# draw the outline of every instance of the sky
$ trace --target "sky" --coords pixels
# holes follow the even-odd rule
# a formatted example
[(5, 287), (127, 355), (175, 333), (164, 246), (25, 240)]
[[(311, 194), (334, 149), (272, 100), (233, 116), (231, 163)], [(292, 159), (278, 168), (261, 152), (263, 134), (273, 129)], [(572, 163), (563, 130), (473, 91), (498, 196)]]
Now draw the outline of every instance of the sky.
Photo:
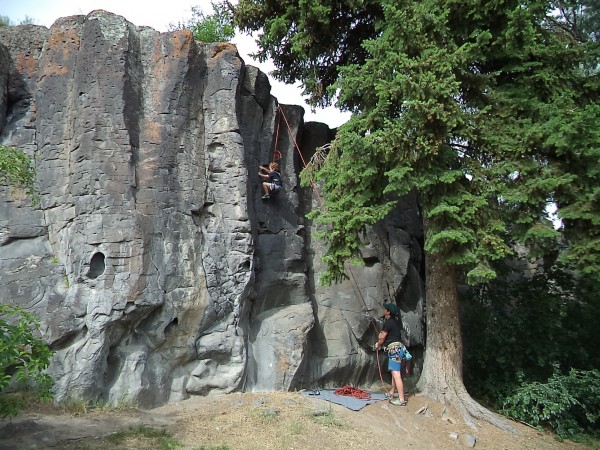
[[(50, 27), (57, 18), (75, 15), (86, 14), (97, 9), (103, 9), (122, 16), (137, 26), (149, 26), (161, 32), (168, 31), (169, 24), (178, 22), (191, 17), (191, 6), (199, 6), (208, 13), (213, 13), (210, 0), (98, 0), (1, 0), (0, 15), (9, 17), (12, 23), (18, 23), (28, 17), (36, 24)], [(305, 121), (316, 121), (325, 123), (332, 128), (337, 127), (349, 119), (349, 113), (342, 113), (333, 107), (318, 109), (313, 113), (302, 97), (299, 85), (287, 85), (273, 79), (270, 74), (274, 67), (271, 62), (260, 63), (252, 59), (249, 54), (257, 50), (252, 37), (239, 34), (231, 41), (236, 45), (241, 56), (248, 65), (256, 66), (269, 76), (272, 89), (271, 92), (281, 104), (301, 105), (305, 110)]]

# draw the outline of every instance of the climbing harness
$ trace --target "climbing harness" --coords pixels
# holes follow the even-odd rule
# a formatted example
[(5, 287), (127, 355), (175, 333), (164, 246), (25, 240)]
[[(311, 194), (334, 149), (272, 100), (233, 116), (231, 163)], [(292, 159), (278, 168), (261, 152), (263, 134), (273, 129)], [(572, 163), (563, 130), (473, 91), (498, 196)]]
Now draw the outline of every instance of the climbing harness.
[(410, 353), (406, 348), (401, 342), (392, 342), (382, 349), (388, 353), (388, 357), (395, 360), (400, 362), (403, 361), (409, 361), (412, 359), (412, 355)]

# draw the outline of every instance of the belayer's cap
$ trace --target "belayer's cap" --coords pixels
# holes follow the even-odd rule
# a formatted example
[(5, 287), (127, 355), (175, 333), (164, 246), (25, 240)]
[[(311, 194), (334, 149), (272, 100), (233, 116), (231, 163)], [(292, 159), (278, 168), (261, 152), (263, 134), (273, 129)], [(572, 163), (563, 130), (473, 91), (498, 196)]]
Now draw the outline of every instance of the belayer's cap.
[(383, 307), (389, 311), (392, 315), (397, 316), (398, 312), (397, 306), (394, 304), (390, 303), (387, 303), (383, 304)]

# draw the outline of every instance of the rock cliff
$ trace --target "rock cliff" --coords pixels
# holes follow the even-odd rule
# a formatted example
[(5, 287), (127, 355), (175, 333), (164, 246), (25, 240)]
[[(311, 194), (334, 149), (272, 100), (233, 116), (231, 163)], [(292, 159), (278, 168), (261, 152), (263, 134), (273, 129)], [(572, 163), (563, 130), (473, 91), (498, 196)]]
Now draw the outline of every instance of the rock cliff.
[[(328, 287), (318, 284), (323, 248), (305, 214), (320, 205), (314, 192), (298, 185), (302, 163), (316, 147), (331, 141), (334, 132), (324, 124), (304, 123), (302, 107), (280, 104), (271, 94), (267, 75), (244, 63), (231, 43), (201, 45), (187, 31), (160, 33), (101, 10), (86, 15), (60, 19), (50, 28), (28, 25), (0, 28), (0, 143), (22, 149), (35, 160), (40, 201), (36, 203), (14, 187), (0, 185), (0, 302), (19, 305), (41, 317), (43, 336), (56, 352), (50, 369), (56, 380), (56, 400), (98, 399), (110, 403), (133, 401), (148, 407), (214, 391), (295, 389), (370, 383), (378, 379), (376, 359), (370, 349), (376, 334), (371, 318), (382, 316), (382, 303), (393, 300), (401, 308), (407, 343), (418, 356), (423, 340), (422, 232), (415, 199), (408, 199), (387, 221), (365, 233), (364, 265), (351, 268), (349, 281)], [(280, 154), (284, 189), (272, 202), (264, 202), (257, 168)]]

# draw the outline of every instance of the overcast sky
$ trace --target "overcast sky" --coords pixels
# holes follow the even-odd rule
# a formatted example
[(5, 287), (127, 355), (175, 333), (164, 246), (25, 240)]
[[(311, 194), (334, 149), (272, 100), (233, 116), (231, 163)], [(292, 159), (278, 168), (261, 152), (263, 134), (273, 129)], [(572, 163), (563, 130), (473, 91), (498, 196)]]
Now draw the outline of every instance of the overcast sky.
[[(13, 23), (19, 23), (27, 16), (33, 19), (36, 24), (49, 27), (58, 18), (72, 15), (85, 14), (97, 9), (103, 9), (123, 16), (137, 26), (149, 26), (159, 31), (168, 31), (169, 23), (175, 23), (191, 17), (191, 6), (196, 5), (200, 6), (208, 13), (212, 13), (210, 0), (166, 0), (160, 1), (150, 0), (1, 0), (0, 15), (9, 17)], [(349, 118), (349, 114), (341, 113), (332, 107), (318, 110), (313, 115), (301, 96), (299, 87), (286, 85), (275, 80), (269, 75), (273, 95), (278, 99), (279, 103), (301, 105), (306, 110), (305, 121), (319, 121), (327, 124), (332, 128), (340, 125)], [(256, 49), (252, 38), (244, 35), (236, 35), (233, 42), (238, 48), (239, 53), (247, 64), (259, 67), (264, 72), (268, 74), (273, 69), (273, 65), (268, 63), (259, 63), (248, 56)]]

